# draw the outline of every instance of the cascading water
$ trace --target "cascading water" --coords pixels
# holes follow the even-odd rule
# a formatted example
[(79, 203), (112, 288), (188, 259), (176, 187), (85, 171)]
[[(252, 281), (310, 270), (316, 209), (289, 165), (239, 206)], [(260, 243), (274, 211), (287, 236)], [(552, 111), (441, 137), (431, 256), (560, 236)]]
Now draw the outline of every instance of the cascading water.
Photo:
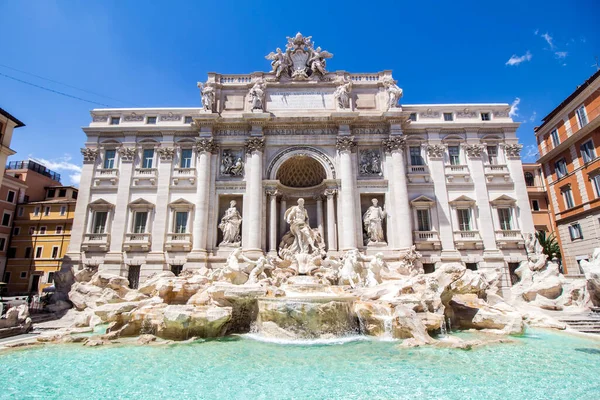
[(440, 328), (440, 337), (442, 338), (446, 338), (447, 336), (447, 327), (445, 317), (442, 321)]
[(392, 330), (393, 322), (393, 318), (392, 316), (382, 317), (384, 330), (382, 337), (383, 340), (392, 340), (394, 339)]

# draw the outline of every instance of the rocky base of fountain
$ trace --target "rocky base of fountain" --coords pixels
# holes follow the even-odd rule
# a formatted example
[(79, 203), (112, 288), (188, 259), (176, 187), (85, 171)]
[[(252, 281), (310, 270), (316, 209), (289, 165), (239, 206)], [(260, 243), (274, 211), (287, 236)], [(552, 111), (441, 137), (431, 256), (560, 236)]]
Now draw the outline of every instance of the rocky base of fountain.
[[(436, 337), (445, 332), (447, 324), (454, 329), (475, 329), (494, 334), (510, 335), (522, 333), (527, 325), (563, 329), (565, 325), (539, 311), (543, 309), (581, 310), (591, 304), (590, 296), (584, 288), (591, 282), (568, 280), (561, 275), (554, 263), (539, 259), (523, 262), (516, 273), (521, 277), (506, 300), (499, 295), (499, 271), (472, 271), (457, 263), (445, 264), (429, 275), (409, 268), (391, 270), (378, 258), (373, 258), (370, 263), (362, 263), (354, 252), (351, 256), (353, 270), (348, 270), (343, 262), (338, 263), (339, 269), (324, 270), (326, 259), (313, 276), (293, 275), (281, 268), (265, 269), (243, 285), (216, 280), (214, 271), (184, 271), (179, 277), (167, 271), (156, 274), (135, 290), (128, 288), (128, 281), (123, 277), (84, 269), (77, 272), (69, 296), (76, 315), (75, 327), (93, 327), (99, 324), (109, 324), (104, 340), (149, 334), (163, 339), (184, 340), (194, 337), (211, 338), (232, 334), (254, 332), (266, 337), (285, 339), (318, 339), (360, 334), (392, 339), (406, 339), (403, 344), (409, 346), (437, 343)], [(350, 271), (354, 276), (345, 282), (342, 277), (351, 277)], [(330, 284), (336, 278), (340, 284)]]

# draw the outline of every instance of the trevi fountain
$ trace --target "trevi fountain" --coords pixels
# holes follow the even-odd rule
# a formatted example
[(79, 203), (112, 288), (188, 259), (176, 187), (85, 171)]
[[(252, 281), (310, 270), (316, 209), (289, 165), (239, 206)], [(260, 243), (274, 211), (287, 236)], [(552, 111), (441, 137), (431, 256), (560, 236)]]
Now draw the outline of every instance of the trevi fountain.
[[(339, 193), (337, 218), (345, 229), (333, 232), (333, 203), (328, 203), (327, 227), (320, 207), (316, 216), (311, 188), (289, 191), (286, 205), (276, 199), (276, 191), (289, 190), (285, 185), (271, 188), (268, 247), (262, 250), (260, 237), (265, 231), (261, 221), (250, 214), (262, 204), (247, 193), (242, 196), (224, 195), (213, 235), (218, 248), (188, 269), (150, 271), (133, 289), (128, 275), (111, 267), (107, 255), (104, 262), (86, 262), (87, 253), (64, 266), (56, 280), (57, 300), (52, 306), (70, 326), (44, 332), (21, 349), (5, 347), (0, 353), (5, 379), (0, 398), (384, 398), (524, 398), (599, 398), (600, 341), (573, 334), (551, 312), (581, 312), (600, 306), (600, 248), (589, 263), (583, 263), (585, 279), (568, 279), (560, 273), (557, 260), (548, 260), (531, 234), (525, 232), (509, 257), (494, 247), (496, 260), (508, 257), (520, 259), (515, 284), (506, 285), (505, 262), (482, 261), (482, 269), (467, 268), (461, 254), (480, 252), (478, 245), (458, 247), (441, 237), (442, 257), (438, 245), (424, 246), (411, 235), (418, 231), (436, 231), (436, 227), (414, 228), (408, 202), (401, 199), (413, 192), (374, 183), (387, 178), (395, 156), (368, 147), (353, 171), (375, 179), (359, 181), (360, 197), (344, 185), (353, 169), (343, 170), (351, 137), (337, 138), (343, 175), (318, 187), (328, 196)], [(310, 39), (299, 34), (289, 39), (288, 50), (271, 52), (272, 71), (246, 83), (250, 110), (264, 114), (270, 104), (265, 95), (271, 86), (328, 82), (341, 77), (333, 96), (337, 110), (351, 110), (354, 90), (367, 92), (360, 81), (344, 80), (344, 73), (328, 73), (325, 62), (332, 54), (312, 46)], [(214, 173), (225, 176), (233, 188), (237, 178), (253, 173), (252, 159), (227, 149)], [(403, 93), (391, 78), (383, 78), (377, 83), (382, 109), (402, 113), (398, 102)], [(202, 85), (203, 115), (213, 115), (216, 85)], [(309, 149), (294, 155), (296, 162), (312, 157)], [(87, 204), (78, 204), (79, 216), (88, 216)], [(344, 207), (360, 203), (360, 213)], [(435, 269), (425, 271), (424, 265), (435, 261)], [(82, 185), (103, 184), (82, 178)], [(119, 217), (112, 221), (113, 240)], [(435, 212), (442, 212), (445, 206), (438, 203)], [(342, 126), (355, 117), (346, 115)], [(439, 149), (435, 148), (429, 154), (434, 159)], [(253, 191), (251, 179), (244, 188)], [(468, 204), (465, 195), (456, 201)], [(517, 208), (515, 201), (502, 199)]]

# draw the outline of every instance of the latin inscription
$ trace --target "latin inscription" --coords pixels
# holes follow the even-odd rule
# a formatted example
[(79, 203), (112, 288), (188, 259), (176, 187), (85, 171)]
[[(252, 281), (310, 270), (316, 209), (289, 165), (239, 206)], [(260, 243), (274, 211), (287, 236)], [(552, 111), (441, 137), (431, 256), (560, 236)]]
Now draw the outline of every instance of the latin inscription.
[(318, 109), (335, 109), (333, 94), (331, 91), (312, 90), (295, 90), (291, 91), (277, 91), (268, 93), (267, 105), (267, 109), (273, 110), (296, 109), (309, 109), (313, 110)]

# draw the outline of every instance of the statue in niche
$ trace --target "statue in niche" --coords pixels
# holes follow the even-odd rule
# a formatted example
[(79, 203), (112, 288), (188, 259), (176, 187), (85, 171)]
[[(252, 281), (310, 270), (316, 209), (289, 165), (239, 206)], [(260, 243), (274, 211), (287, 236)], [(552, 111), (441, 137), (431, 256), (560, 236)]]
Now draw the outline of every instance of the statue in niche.
[(361, 175), (375, 175), (382, 176), (381, 163), (381, 157), (379, 151), (375, 150), (360, 150), (360, 165), (359, 170)]
[(350, 99), (352, 87), (352, 81), (344, 81), (341, 85), (337, 87), (334, 93), (334, 97), (337, 101), (338, 107), (341, 109), (350, 109)]
[(221, 164), (220, 169), (221, 175), (228, 176), (243, 176), (244, 164), (241, 157), (235, 155), (232, 151), (228, 150), (224, 150), (222, 154), (221, 160)]
[(289, 75), (288, 69), (292, 63), (291, 62), (288, 52), (284, 53), (282, 52), (281, 48), (277, 48), (275, 53), (272, 52), (264, 58), (272, 61), (271, 63), (272, 69), (271, 73), (274, 73), (277, 79), (279, 79), (283, 73), (284, 74)]
[(291, 207), (285, 212), (284, 217), (286, 221), (290, 226), (290, 231), (294, 238), (292, 245), (288, 249), (293, 253), (310, 254), (319, 249), (315, 245), (314, 234), (310, 227), (309, 222), (308, 213), (304, 206), (304, 198), (299, 198), (296, 206)]
[(230, 203), (230, 207), (226, 210), (223, 216), (219, 225), (219, 229), (221, 229), (223, 233), (223, 241), (219, 244), (222, 245), (239, 246), (241, 241), (240, 232), (240, 226), (242, 222), (242, 218), (240, 214), (236, 208), (236, 201), (232, 200)]
[(388, 105), (387, 109), (395, 108), (399, 108), (399, 101), (403, 94), (403, 90), (396, 85), (397, 81), (391, 78), (392, 77), (388, 77), (382, 81), (388, 95)]
[(202, 102), (204, 110), (211, 112), (213, 112), (214, 108), (215, 96), (215, 90), (213, 86), (207, 82), (204, 86), (201, 82), (198, 82), (198, 87), (201, 91)]
[(266, 91), (266, 86), (263, 79), (259, 78), (249, 92), (249, 101), (252, 105), (252, 111), (257, 110), (264, 111), (264, 102)]
[(383, 228), (383, 222), (387, 215), (387, 212), (383, 208), (378, 206), (378, 200), (374, 198), (372, 201), (372, 206), (370, 206), (363, 216), (363, 224), (366, 234), (365, 244), (369, 245), (372, 244), (385, 244)]

